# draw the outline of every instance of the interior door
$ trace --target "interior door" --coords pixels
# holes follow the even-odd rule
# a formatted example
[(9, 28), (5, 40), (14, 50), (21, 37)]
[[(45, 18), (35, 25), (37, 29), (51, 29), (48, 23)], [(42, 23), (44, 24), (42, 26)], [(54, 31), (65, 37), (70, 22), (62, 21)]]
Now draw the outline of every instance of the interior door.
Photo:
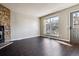
[(75, 11), (77, 12), (72, 12), (70, 15), (70, 41), (71, 43), (75, 43), (79, 44), (79, 11)]

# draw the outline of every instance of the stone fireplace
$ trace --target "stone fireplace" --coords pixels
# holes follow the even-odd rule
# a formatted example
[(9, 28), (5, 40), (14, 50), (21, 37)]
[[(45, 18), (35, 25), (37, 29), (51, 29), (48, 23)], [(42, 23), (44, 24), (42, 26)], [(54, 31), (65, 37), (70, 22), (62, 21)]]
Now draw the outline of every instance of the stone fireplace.
[(10, 22), (10, 10), (2, 5), (0, 3), (0, 49), (1, 49), (13, 43), (12, 41), (11, 43), (11, 35)]
[(0, 3), (0, 42), (5, 42), (10, 41), (11, 37), (10, 26), (10, 10), (2, 5)]

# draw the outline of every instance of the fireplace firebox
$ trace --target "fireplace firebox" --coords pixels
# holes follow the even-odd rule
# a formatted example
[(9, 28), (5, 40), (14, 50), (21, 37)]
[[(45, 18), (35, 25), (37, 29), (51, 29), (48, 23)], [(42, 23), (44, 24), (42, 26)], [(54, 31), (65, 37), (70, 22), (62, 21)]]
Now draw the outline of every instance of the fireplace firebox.
[(0, 43), (3, 43), (4, 41), (4, 26), (0, 26)]

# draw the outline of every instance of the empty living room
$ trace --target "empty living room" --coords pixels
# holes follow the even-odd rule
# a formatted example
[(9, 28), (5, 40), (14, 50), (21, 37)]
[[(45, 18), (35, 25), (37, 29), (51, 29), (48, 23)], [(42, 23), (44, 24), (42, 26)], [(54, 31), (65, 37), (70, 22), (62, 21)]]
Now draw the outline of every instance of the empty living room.
[(77, 3), (0, 3), (0, 56), (79, 56), (79, 4)]

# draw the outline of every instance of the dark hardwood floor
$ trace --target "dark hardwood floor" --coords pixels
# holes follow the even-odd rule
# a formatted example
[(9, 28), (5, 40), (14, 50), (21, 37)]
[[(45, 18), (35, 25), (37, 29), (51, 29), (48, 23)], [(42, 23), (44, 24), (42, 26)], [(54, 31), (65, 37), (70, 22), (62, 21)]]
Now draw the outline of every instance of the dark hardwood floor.
[(14, 43), (0, 50), (0, 55), (3, 56), (79, 56), (79, 45), (74, 45), (70, 46), (63, 44), (60, 43), (56, 40), (54, 40), (46, 38), (41, 37), (38, 37), (34, 38), (26, 39), (14, 41)]

